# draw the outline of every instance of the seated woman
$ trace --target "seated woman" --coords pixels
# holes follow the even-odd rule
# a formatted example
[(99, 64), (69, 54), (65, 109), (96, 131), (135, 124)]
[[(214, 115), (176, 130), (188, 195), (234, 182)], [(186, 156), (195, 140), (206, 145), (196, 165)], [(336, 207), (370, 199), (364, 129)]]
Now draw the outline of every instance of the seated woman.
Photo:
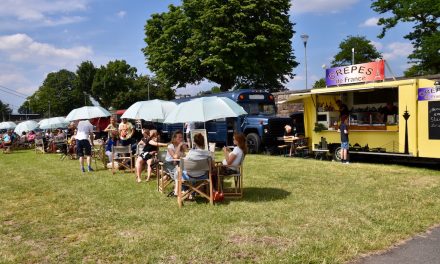
[(12, 131), (10, 130), (7, 131), (7, 132), (3, 134), (2, 143), (3, 141), (2, 145), (4, 149), (5, 148), (12, 146), (13, 139), (12, 135)]
[[(177, 170), (178, 160), (182, 157), (183, 157), (188, 148), (187, 144), (184, 141), (183, 131), (177, 130), (173, 133), (172, 137), (171, 142), (172, 143), (167, 146), (167, 151), (164, 164), (165, 171), (174, 179), (174, 176)], [(176, 191), (173, 191), (168, 194), (168, 196), (174, 196), (175, 192)], [(169, 176), (164, 176), (167, 177)]]
[(117, 146), (118, 144), (118, 135), (117, 131), (113, 131), (113, 132), (108, 134), (111, 134), (106, 143), (105, 154), (107, 155), (109, 162), (112, 162), (113, 157), (112, 156), (112, 150), (113, 146)]
[(138, 146), (144, 146), (148, 143), (150, 136), (150, 130), (145, 128), (143, 128), (142, 131), (142, 137), (138, 143)]
[(141, 181), (141, 175), (143, 168), (144, 164), (147, 163), (147, 176), (146, 181), (149, 181), (151, 174), (151, 165), (153, 161), (154, 156), (157, 152), (159, 148), (159, 147), (163, 147), (168, 146), (164, 143), (162, 143), (158, 142), (158, 134), (157, 130), (151, 130), (149, 139), (148, 143), (144, 146), (143, 153), (137, 158), (135, 167), (136, 169), (136, 180), (139, 184)]
[(68, 140), (68, 153), (72, 159), (75, 154), (76, 156), (76, 141), (77, 129), (75, 128), (73, 132), (73, 134)]
[[(185, 159), (192, 160), (200, 160), (204, 159), (211, 158), (211, 153), (209, 150), (205, 150), (205, 141), (204, 137), (201, 133), (197, 133), (194, 135), (193, 142), (194, 144), (192, 149), (190, 150), (185, 158)], [(206, 179), (208, 176), (205, 171), (191, 171), (191, 175), (188, 175), (186, 171), (184, 170), (183, 169), (182, 175), (182, 179), (187, 181), (193, 179)], [(176, 180), (178, 175), (178, 171), (177, 169), (174, 173), (174, 179)], [(174, 194), (177, 194), (177, 184), (175, 184), (174, 190)]]
[[(223, 149), (224, 156), (224, 160), (222, 162), (223, 165), (228, 165), (237, 166), (241, 165), (242, 162), (247, 152), (246, 138), (245, 138), (244, 134), (235, 132), (233, 136), (233, 141), (235, 146), (232, 152), (227, 148), (225, 146)], [(238, 171), (234, 168), (231, 168), (222, 166), (221, 169), (220, 173), (223, 175), (227, 175), (236, 173)]]
[(27, 140), (29, 143), (33, 143), (36, 135), (34, 131), (33, 130), (29, 132), (27, 136)]
[(24, 146), (27, 142), (27, 137), (26, 132), (23, 131), (22, 134), (19, 139), (18, 143), (20, 146)]

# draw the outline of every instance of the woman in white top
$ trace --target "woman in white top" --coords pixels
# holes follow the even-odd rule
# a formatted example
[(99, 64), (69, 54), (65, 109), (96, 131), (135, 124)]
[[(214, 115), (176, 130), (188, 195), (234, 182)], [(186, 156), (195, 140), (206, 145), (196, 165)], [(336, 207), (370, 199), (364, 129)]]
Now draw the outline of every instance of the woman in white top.
[[(236, 133), (238, 132), (234, 133), (233, 138), (234, 145), (236, 145), (232, 151), (225, 147), (223, 149), (224, 156), (224, 160), (222, 162), (223, 165), (226, 165), (239, 166), (242, 162), (247, 152), (246, 138), (245, 137), (242, 133)], [(224, 169), (223, 172), (226, 173), (230, 173), (232, 172), (227, 170), (229, 169)], [(228, 168), (233, 172), (237, 171), (233, 168)]]
[(168, 145), (167, 150), (167, 154), (165, 160), (169, 162), (171, 162), (177, 159), (180, 159), (187, 150), (187, 146), (184, 141), (183, 135), (183, 131), (178, 130), (174, 132), (172, 137), (171, 144)]

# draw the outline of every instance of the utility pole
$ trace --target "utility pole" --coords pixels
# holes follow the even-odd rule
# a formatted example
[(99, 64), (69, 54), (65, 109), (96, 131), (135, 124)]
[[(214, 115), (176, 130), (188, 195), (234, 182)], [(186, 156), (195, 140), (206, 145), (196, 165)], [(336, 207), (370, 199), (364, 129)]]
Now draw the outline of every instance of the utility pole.
[(308, 87), (308, 78), (307, 61), (307, 42), (309, 38), (310, 37), (306, 34), (304, 34), (300, 36), (303, 41), (304, 46), (305, 50), (305, 80), (306, 78), (305, 82), (306, 86), (305, 89), (309, 88)]

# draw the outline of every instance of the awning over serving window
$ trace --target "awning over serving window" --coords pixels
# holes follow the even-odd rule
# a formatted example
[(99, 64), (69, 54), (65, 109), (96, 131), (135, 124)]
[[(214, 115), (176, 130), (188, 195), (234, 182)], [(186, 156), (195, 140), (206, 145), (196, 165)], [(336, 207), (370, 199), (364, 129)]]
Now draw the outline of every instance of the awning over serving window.
[(312, 94), (320, 94), (339, 93), (350, 92), (361, 91), (365, 91), (369, 90), (380, 89), (397, 88), (399, 86), (395, 84), (394, 85), (395, 81), (392, 85), (391, 83), (388, 85), (384, 85), (384, 83), (376, 83), (368, 84), (368, 86), (364, 85), (349, 86), (345, 86), (326, 88), (322, 88), (310, 90)]
[(308, 93), (300, 93), (288, 95), (290, 96), (285, 100), (282, 102), (293, 102), (297, 101), (310, 97), (312, 93), (310, 92), (306, 92)]

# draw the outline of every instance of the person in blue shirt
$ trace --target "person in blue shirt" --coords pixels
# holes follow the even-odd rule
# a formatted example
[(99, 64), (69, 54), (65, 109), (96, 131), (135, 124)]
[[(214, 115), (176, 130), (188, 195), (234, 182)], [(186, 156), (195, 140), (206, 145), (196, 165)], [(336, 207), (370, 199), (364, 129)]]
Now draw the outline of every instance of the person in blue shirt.
[(112, 147), (118, 145), (118, 135), (117, 131), (114, 131), (109, 134), (112, 135), (108, 138), (106, 146), (105, 153), (109, 159), (109, 162), (112, 162)]

